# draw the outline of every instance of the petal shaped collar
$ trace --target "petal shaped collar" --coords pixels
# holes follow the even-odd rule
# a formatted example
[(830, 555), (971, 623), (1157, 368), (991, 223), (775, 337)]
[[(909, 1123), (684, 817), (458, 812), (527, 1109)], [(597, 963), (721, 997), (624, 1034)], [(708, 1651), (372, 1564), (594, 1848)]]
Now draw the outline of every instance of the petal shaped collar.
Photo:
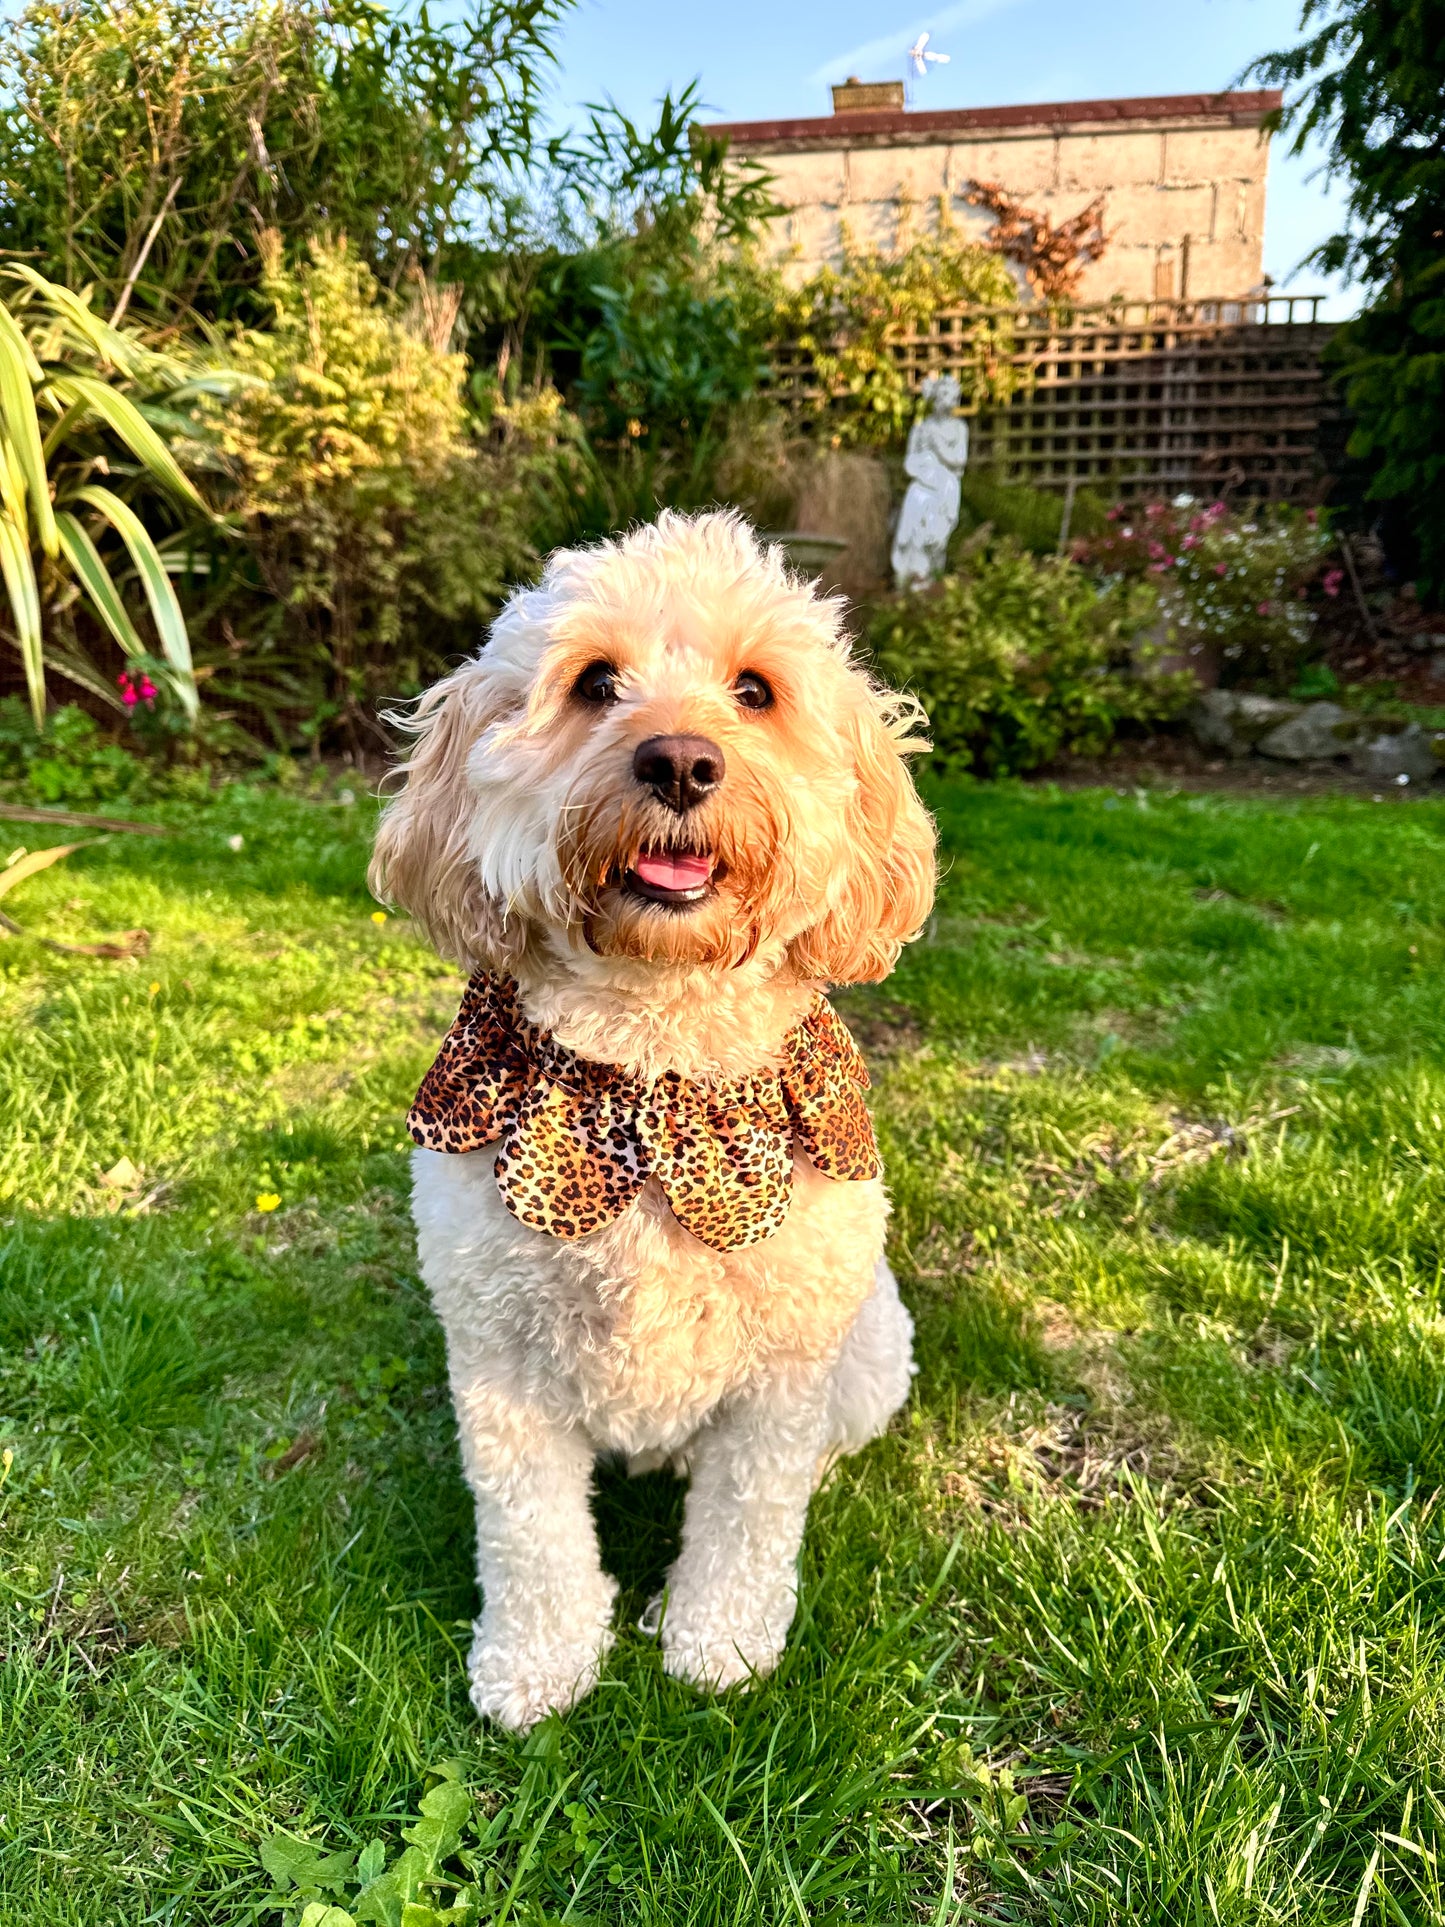
[(406, 1118), (414, 1142), (437, 1152), (464, 1153), (499, 1144), (494, 1174), (504, 1202), (520, 1221), (564, 1240), (578, 1239), (617, 1219), (651, 1177), (658, 1180), (676, 1217), (701, 1243), (720, 1251), (746, 1246), (777, 1233), (790, 1207), (795, 1147), (827, 1177), (849, 1182), (876, 1177), (881, 1167), (866, 1102), (867, 1070), (849, 1031), (821, 993), (784, 1041), (779, 1069), (708, 1085), (668, 1072), (648, 1082), (616, 1066), (584, 1060), (525, 1019), (513, 980), (481, 971), (470, 980), (458, 1014)]

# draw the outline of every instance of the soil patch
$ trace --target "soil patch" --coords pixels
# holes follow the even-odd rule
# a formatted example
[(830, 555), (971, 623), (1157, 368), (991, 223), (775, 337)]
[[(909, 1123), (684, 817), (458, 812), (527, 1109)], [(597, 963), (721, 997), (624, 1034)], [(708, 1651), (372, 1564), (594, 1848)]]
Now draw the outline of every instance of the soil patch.
[(1141, 741), (1120, 743), (1104, 756), (1060, 758), (1024, 779), (1037, 784), (1051, 783), (1066, 789), (1101, 787), (1201, 791), (1284, 798), (1303, 796), (1347, 795), (1389, 802), (1404, 802), (1445, 797), (1445, 783), (1385, 783), (1355, 774), (1345, 764), (1304, 766), (1273, 762), (1261, 757), (1224, 758), (1208, 753), (1187, 737), (1161, 734)]

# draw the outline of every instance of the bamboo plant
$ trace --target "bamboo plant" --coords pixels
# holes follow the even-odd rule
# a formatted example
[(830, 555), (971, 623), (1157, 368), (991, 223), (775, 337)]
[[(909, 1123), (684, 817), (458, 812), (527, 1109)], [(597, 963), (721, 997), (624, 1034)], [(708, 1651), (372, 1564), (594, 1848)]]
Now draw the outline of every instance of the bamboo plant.
[[(133, 334), (104, 322), (79, 296), (22, 265), (6, 271), (17, 293), (0, 304), (0, 571), (37, 728), (43, 724), (48, 666), (118, 707), (115, 689), (77, 645), (62, 618), (76, 602), (86, 605), (128, 659), (167, 684), (190, 719), (198, 712), (197, 688), (187, 627), (160, 548), (122, 487), (137, 480), (154, 487), (181, 509), (206, 514), (205, 505), (136, 397), (145, 394), (176, 404), (207, 381), (177, 358), (154, 353)], [(160, 647), (159, 658), (143, 639), (123, 589), (132, 575), (140, 585)], [(100, 544), (114, 551), (117, 539), (127, 562), (119, 581)]]

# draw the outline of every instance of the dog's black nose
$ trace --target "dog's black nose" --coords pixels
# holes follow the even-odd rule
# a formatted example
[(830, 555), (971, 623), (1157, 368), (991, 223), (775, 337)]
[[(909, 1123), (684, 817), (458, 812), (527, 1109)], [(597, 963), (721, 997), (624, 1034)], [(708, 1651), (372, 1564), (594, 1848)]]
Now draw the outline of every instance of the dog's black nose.
[(723, 751), (710, 740), (691, 733), (653, 736), (639, 745), (633, 759), (634, 775), (639, 782), (652, 790), (659, 800), (679, 814), (692, 810), (720, 785), (726, 772)]

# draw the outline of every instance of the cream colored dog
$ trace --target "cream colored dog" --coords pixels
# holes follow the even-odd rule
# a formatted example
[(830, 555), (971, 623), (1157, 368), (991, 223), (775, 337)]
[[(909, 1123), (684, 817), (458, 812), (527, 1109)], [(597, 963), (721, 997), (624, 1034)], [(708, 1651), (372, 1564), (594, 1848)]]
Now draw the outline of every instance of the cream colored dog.
[[(918, 710), (851, 665), (836, 603), (820, 598), (734, 515), (663, 516), (654, 527), (550, 559), (540, 586), (511, 597), (482, 652), (425, 695), (410, 722), (416, 747), (378, 831), (372, 887), (410, 913), (448, 959), (513, 977), (525, 1016), (582, 1058), (652, 1078), (670, 1070), (702, 1084), (775, 1068), (780, 1045), (822, 985), (880, 980), (929, 914), (934, 884), (934, 831), (905, 770)], [(497, 1192), (492, 1149), (457, 1156), (417, 1149), (412, 1173), (421, 1268), (444, 1328), (465, 1473), (475, 1496), (482, 1609), (469, 1659), (476, 1710), (520, 1730), (589, 1690), (610, 1642), (615, 1582), (603, 1571), (589, 1501), (596, 1455), (690, 1470), (681, 1553), (671, 1570), (660, 1639), (668, 1672), (714, 1689), (770, 1670), (795, 1611), (796, 1567), (809, 1498), (821, 1468), (877, 1435), (907, 1396), (913, 1330), (883, 1255), (887, 1203), (881, 1181), (833, 1182), (796, 1151), (791, 1209), (777, 1234), (738, 1250), (712, 1250), (681, 1227), (653, 1182), (616, 1221), (570, 1243), (516, 1221)]]

